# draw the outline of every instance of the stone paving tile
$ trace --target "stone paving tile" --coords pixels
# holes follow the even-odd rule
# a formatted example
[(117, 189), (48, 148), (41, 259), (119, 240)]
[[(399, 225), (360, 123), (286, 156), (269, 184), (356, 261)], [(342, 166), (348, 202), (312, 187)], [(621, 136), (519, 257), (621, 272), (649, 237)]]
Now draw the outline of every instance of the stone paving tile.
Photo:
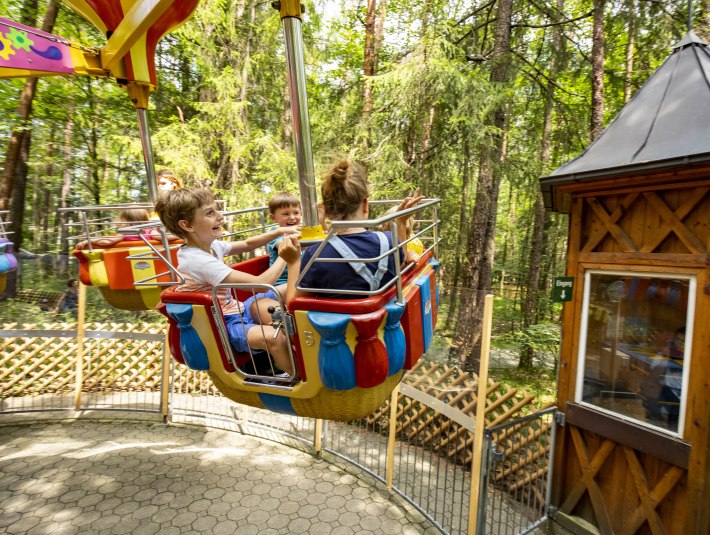
[(258, 535), (302, 533), (342, 535), (394, 534), (432, 534), (440, 532), (395, 494), (302, 451), (262, 439), (231, 432), (188, 426), (168, 426), (142, 421), (80, 421), (15, 423), (0, 426), (0, 534), (95, 534), (118, 535), (249, 534)]

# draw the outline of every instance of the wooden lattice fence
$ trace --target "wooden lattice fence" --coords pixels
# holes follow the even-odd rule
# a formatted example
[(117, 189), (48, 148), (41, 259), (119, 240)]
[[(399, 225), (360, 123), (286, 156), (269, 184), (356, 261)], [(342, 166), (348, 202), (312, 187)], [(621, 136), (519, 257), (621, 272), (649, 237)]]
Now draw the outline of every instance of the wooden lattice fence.
[[(159, 392), (161, 386), (164, 339), (143, 340), (130, 338), (138, 334), (165, 335), (166, 327), (161, 324), (88, 323), (83, 348), (82, 393)], [(78, 347), (76, 338), (72, 337), (74, 324), (12, 324), (1, 326), (2, 330), (47, 331), (47, 337), (4, 337), (0, 342), (0, 399), (45, 394), (68, 394), (76, 388)], [(435, 410), (409, 397), (399, 394), (396, 421), (396, 436), (399, 441), (417, 445), (465, 466), (471, 466), (473, 434)], [(478, 377), (474, 374), (438, 363), (421, 360), (405, 376), (403, 382), (422, 391), (473, 418), (477, 404)], [(544, 477), (545, 469), (537, 461), (548, 456), (549, 443), (531, 453), (526, 445), (549, 432), (549, 424), (525, 424), (506, 429), (495, 436), (495, 440), (506, 454), (506, 460), (493, 476), (497, 480), (504, 480), (511, 491), (531, 480)], [(490, 428), (536, 411), (534, 396), (524, 391), (489, 379), (486, 402), (486, 427)], [(221, 396), (205, 372), (197, 372), (180, 365), (173, 367), (172, 392), (194, 396)], [(381, 429), (387, 429), (389, 413), (389, 400), (368, 418), (368, 423)], [(102, 331), (115, 332), (120, 338), (102, 338), (96, 334)], [(510, 474), (518, 474), (511, 483)]]
[[(400, 395), (398, 401), (396, 432), (399, 439), (408, 443), (415, 438), (421, 446), (431, 448), (452, 460), (465, 464), (471, 463), (473, 436), (460, 425), (450, 420), (437, 411), (411, 398)], [(404, 377), (403, 382), (443, 402), (474, 419), (477, 405), (478, 376), (444, 364), (421, 360)], [(486, 411), (486, 427), (489, 428), (551, 406), (536, 407), (534, 396), (520, 389), (489, 379), (487, 388)], [(389, 399), (382, 407), (368, 418), (368, 423), (386, 425), (389, 406)], [(504, 442), (507, 436), (502, 434), (499, 439)], [(547, 430), (532, 431), (539, 434)], [(517, 444), (506, 449), (521, 446)]]
[[(138, 340), (130, 337), (136, 334), (164, 334), (165, 326), (157, 324), (88, 323), (86, 327), (87, 335), (83, 343), (83, 371), (82, 392), (117, 392), (160, 391), (161, 365), (163, 354), (163, 340)], [(0, 342), (0, 394), (4, 397), (12, 397), (66, 393), (74, 390), (76, 385), (78, 348), (77, 341), (73, 334), (74, 324), (59, 323), (55, 324), (11, 324), (2, 326), (3, 330), (48, 331), (49, 335), (44, 337), (4, 337)], [(97, 332), (109, 332), (126, 333), (124, 338), (104, 338), (91, 336)]]

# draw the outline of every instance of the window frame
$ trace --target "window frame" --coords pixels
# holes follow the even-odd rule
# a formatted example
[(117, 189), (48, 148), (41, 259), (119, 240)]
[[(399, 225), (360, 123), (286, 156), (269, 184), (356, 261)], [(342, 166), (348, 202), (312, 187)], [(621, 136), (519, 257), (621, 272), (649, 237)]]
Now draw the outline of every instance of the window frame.
[[(579, 266), (583, 273), (583, 296), (580, 310), (581, 316), (580, 320), (579, 341), (577, 352), (574, 402), (581, 406), (607, 415), (616, 419), (642, 426), (674, 437), (683, 438), (685, 417), (687, 410), (688, 392), (691, 363), (694, 320), (696, 312), (697, 272), (674, 271), (662, 272), (646, 270), (642, 268), (634, 269), (635, 266), (626, 266), (625, 270), (615, 269), (606, 269), (598, 267), (588, 268)], [(591, 403), (582, 399), (586, 366), (586, 358), (591, 279), (595, 275), (606, 275), (626, 277), (673, 279), (684, 280), (688, 282), (688, 295), (685, 326), (686, 330), (683, 364), (681, 395), (677, 429), (674, 431)]]

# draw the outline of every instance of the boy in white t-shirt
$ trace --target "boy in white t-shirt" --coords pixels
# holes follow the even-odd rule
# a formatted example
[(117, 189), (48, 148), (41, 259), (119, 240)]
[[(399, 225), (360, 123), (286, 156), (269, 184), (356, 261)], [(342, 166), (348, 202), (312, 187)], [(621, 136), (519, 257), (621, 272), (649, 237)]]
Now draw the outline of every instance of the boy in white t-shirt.
[[(210, 291), (219, 283), (240, 283), (273, 284), (287, 265), (286, 261), (279, 259), (260, 275), (253, 275), (232, 269), (223, 262), (224, 257), (253, 250), (268, 243), (279, 236), (299, 234), (297, 227), (283, 227), (243, 240), (228, 242), (222, 240), (222, 226), (223, 216), (217, 211), (213, 194), (208, 188), (183, 188), (167, 192), (156, 203), (155, 209), (166, 228), (173, 234), (185, 239), (186, 243), (177, 251), (178, 269), (185, 279), (185, 283), (179, 287), (177, 291)], [(249, 348), (269, 351), (280, 369), (293, 376), (293, 368), (288, 351), (288, 339), (282, 331), (277, 334), (271, 325), (258, 324), (268, 322), (267, 307), (279, 305), (272, 292), (252, 296), (243, 303), (234, 298), (230, 288), (222, 288), (217, 292), (233, 351), (248, 352)], [(292, 240), (282, 240), (280, 248), (296, 248)]]

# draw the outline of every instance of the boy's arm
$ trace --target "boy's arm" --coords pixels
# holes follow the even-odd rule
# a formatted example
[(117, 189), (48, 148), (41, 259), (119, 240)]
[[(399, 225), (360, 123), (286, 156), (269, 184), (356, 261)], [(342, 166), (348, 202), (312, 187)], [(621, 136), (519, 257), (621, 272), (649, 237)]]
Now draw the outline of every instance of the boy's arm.
[(228, 255), (232, 255), (253, 250), (267, 244), (273, 240), (280, 237), (290, 235), (300, 234), (300, 227), (290, 227), (278, 227), (270, 231), (242, 240), (231, 242), (231, 248)]
[(281, 259), (286, 261), (288, 265), (288, 271), (286, 297), (286, 306), (296, 297), (303, 294), (296, 289), (296, 284), (300, 271), (301, 250), (296, 238), (286, 238), (279, 243), (279, 255)]
[(233, 270), (220, 282), (233, 284), (237, 283), (250, 284), (274, 284), (286, 266), (286, 262), (280, 258), (265, 271), (260, 275), (254, 275), (237, 270)]

